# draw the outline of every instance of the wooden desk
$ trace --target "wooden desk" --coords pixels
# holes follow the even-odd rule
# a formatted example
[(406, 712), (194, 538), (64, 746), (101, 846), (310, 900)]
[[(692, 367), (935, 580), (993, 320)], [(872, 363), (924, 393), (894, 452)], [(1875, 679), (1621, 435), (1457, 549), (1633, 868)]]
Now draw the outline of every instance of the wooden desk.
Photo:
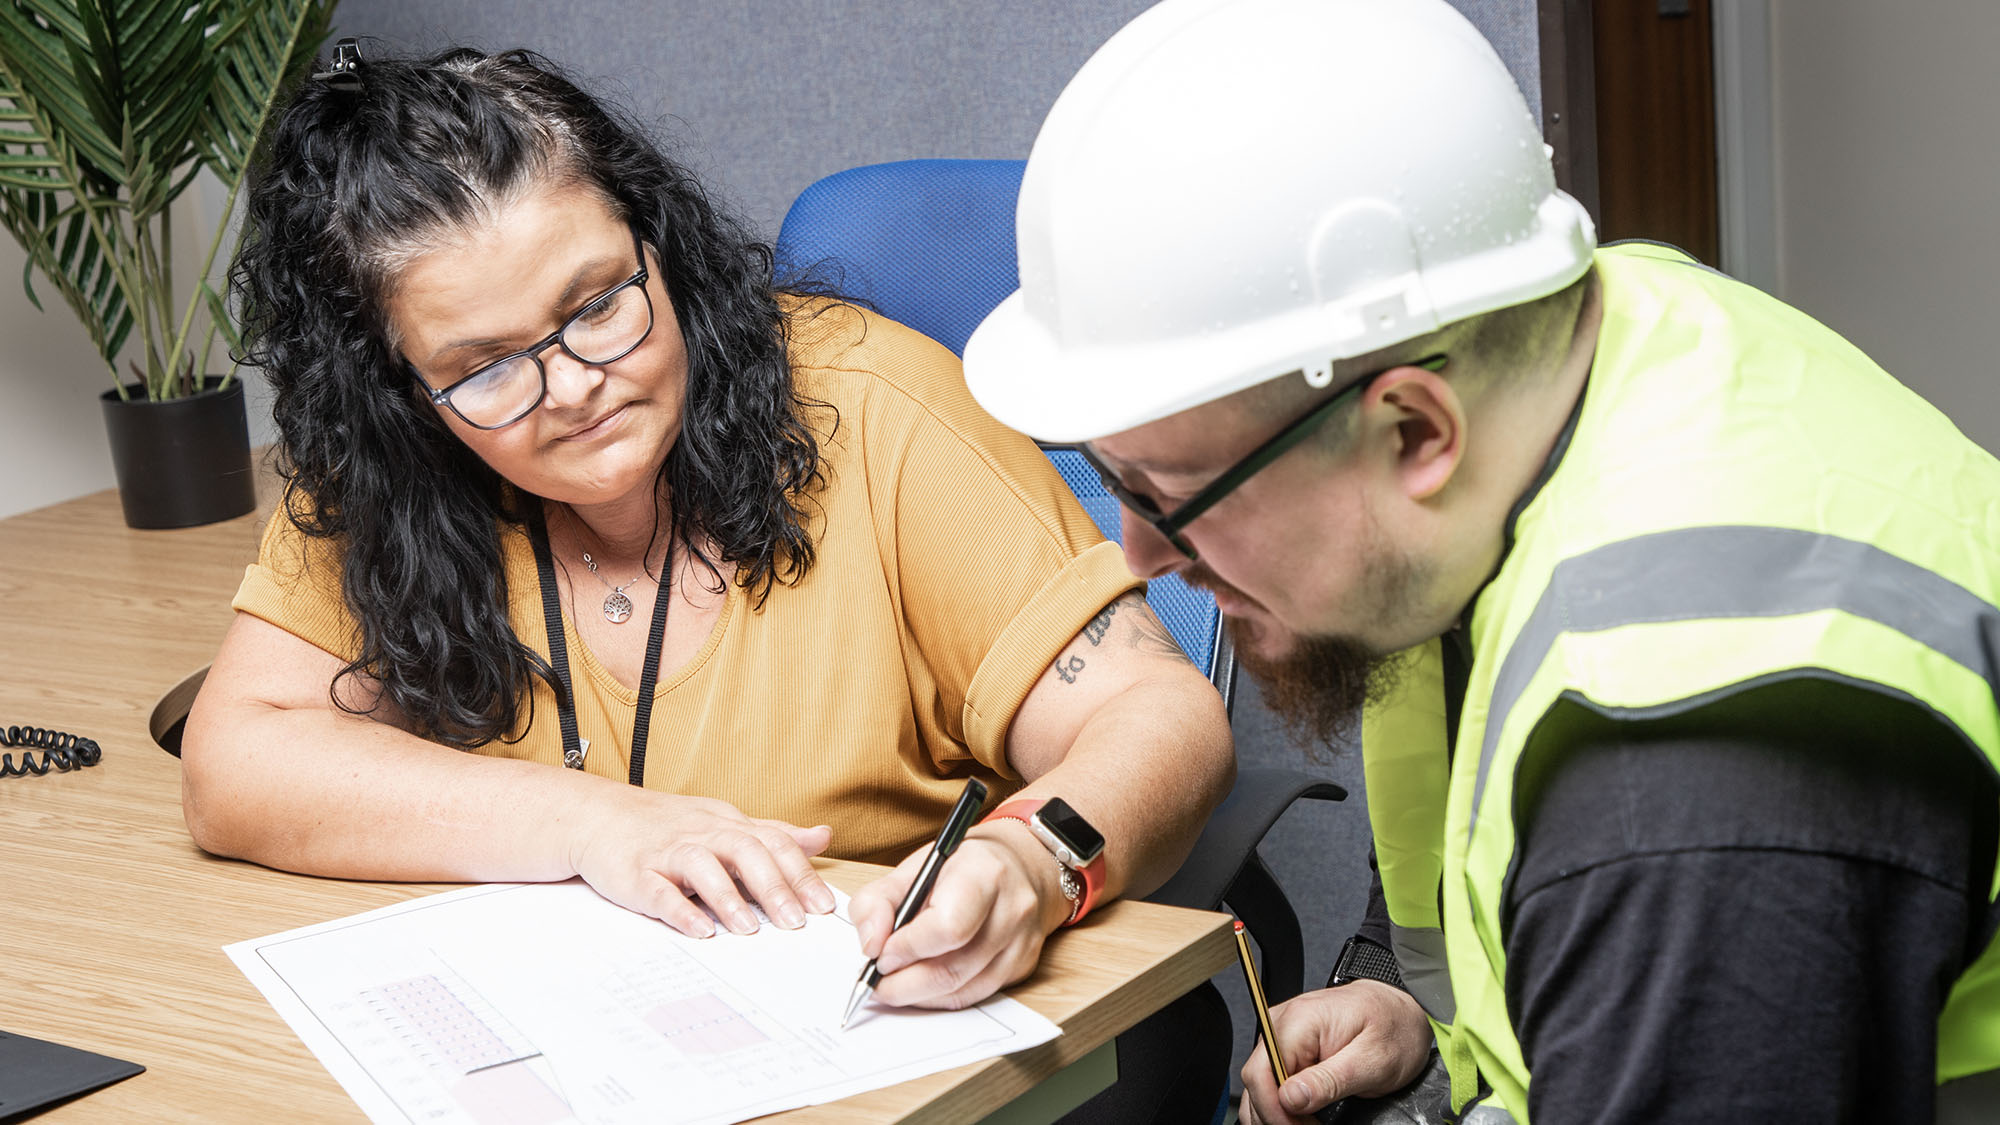
[[(373, 884), (306, 877), (207, 856), (191, 844), (181, 818), (178, 762), (151, 744), (146, 725), (153, 700), (211, 657), (232, 615), (227, 604), (258, 544), (259, 516), (183, 531), (135, 532), (124, 527), (115, 494), (106, 492), (0, 521), (0, 724), (45, 726), (92, 736), (105, 748), (101, 764), (81, 771), (0, 781), (0, 1029), (125, 1058), (148, 1067), (147, 1073), (74, 1101), (36, 1120), (90, 1122), (359, 1121), (362, 1114), (225, 955), (223, 945), (444, 890), (436, 885)], [(1063, 1027), (1065, 1035), (1042, 1047), (779, 1118), (785, 1121), (974, 1121), (1225, 967), (1235, 957), (1223, 915), (1119, 902), (1051, 943), (1036, 975), (1012, 994)], [(873, 869), (828, 861), (828, 879), (851, 890)]]

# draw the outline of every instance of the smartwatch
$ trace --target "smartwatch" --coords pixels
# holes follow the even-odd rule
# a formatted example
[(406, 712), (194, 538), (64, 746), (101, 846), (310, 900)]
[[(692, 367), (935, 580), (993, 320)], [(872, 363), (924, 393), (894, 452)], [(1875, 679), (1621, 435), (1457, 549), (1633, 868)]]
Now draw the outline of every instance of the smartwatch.
[(1101, 894), (1105, 868), (1103, 857), (1104, 840), (1101, 834), (1061, 798), (1036, 799), (1028, 798), (1004, 803), (984, 820), (1013, 819), (1025, 823), (1033, 834), (1052, 854), (1058, 863), (1062, 892), (1071, 904), (1071, 913), (1062, 926), (1073, 925), (1087, 915)]
[(1337, 987), (1362, 979), (1375, 980), (1407, 992), (1394, 953), (1371, 940), (1356, 935), (1349, 938), (1343, 946), (1327, 983), (1327, 988)]

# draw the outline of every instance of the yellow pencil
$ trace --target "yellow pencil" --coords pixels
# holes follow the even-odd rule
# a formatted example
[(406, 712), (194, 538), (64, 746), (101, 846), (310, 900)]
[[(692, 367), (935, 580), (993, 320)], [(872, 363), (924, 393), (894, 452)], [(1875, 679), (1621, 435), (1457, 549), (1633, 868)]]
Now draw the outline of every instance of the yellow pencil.
[(1233, 929), (1248, 989), (1274, 1075), (1280, 1088), (1287, 1080), (1288, 1076), (1278, 1050), (1265, 995), (1255, 968), (1244, 925), (1240, 920), (1234, 920)]

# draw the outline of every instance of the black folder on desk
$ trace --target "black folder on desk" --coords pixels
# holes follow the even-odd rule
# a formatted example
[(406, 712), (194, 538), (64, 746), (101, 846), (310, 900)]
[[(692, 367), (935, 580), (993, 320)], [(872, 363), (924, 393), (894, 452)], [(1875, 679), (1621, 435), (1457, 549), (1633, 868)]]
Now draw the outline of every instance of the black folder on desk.
[(0, 1122), (99, 1088), (143, 1072), (145, 1067), (111, 1057), (24, 1036), (0, 1031)]

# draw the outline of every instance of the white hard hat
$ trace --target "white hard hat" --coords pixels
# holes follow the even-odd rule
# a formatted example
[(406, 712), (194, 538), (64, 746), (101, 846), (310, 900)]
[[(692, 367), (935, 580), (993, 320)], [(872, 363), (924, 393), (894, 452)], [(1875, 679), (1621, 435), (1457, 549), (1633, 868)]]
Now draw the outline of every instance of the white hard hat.
[(984, 320), (963, 351), (973, 395), (1000, 421), (1046, 441), (1082, 441), (1129, 429), (1296, 370), (1322, 386), (1334, 360), (1365, 354), (1461, 319), (1556, 292), (1586, 272), (1596, 237), (1582, 205), (1555, 188), (1547, 149), (1509, 72), (1478, 32), (1443, 0), (1166, 0), (1122, 29), (1088, 61), (1054, 104), (1028, 159), (1017, 214), (1021, 287)]

